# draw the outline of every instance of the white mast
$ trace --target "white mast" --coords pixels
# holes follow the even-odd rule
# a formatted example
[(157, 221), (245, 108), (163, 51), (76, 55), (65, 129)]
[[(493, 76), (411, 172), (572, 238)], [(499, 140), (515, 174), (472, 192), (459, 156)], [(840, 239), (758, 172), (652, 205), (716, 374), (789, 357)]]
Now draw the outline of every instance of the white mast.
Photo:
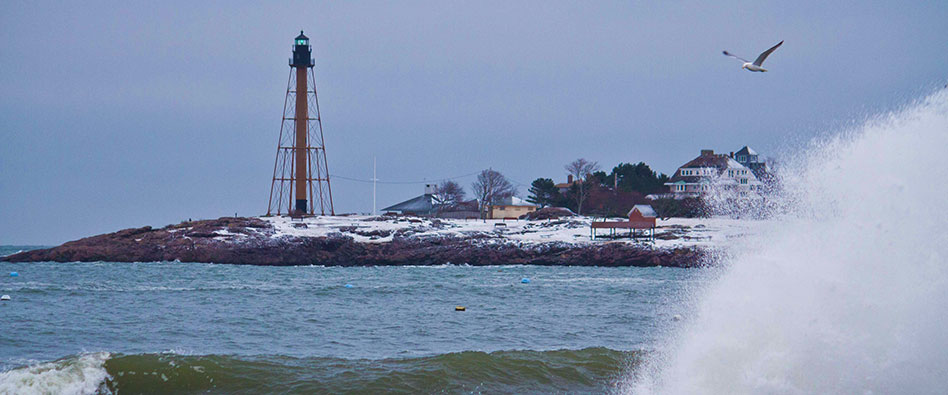
[(373, 157), (373, 179), (372, 177), (373, 185), (373, 208), (372, 213), (373, 215), (377, 215), (376, 204), (376, 182), (378, 181), (376, 171), (377, 166), (377, 161), (376, 157)]

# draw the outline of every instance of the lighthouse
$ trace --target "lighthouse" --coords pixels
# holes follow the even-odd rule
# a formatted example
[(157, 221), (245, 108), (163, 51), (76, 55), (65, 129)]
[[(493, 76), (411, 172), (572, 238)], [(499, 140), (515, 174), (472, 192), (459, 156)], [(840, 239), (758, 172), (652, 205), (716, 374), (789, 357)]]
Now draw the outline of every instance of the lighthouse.
[(307, 94), (300, 94), (300, 92), (307, 92), (307, 71), (314, 66), (314, 61), (311, 57), (311, 49), (308, 39), (301, 30), (300, 35), (296, 37), (290, 66), (295, 69), (296, 79), (295, 122), (295, 148), (294, 152), (295, 162), (295, 172), (297, 176), (295, 182), (295, 210), (300, 213), (307, 213), (307, 177), (304, 176), (308, 174), (307, 168), (308, 150), (307, 137), (308, 115)]
[(284, 104), (284, 111), (277, 154), (274, 169), (267, 215), (280, 215), (284, 213), (293, 216), (316, 215), (334, 215), (326, 154), (316, 89), (314, 68), (315, 64), (309, 39), (301, 30), (299, 35), (294, 39), (289, 65), (291, 69)]

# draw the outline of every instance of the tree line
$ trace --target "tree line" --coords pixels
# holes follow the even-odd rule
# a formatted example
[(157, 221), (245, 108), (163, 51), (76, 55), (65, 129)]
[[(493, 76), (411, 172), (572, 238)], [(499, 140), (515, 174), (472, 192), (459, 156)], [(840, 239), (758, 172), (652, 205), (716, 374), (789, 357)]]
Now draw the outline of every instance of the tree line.
[(538, 178), (532, 182), (527, 200), (542, 207), (552, 206), (568, 208), (581, 215), (624, 216), (635, 204), (650, 203), (645, 197), (646, 195), (665, 192), (668, 188), (664, 185), (670, 177), (652, 170), (644, 161), (635, 164), (621, 162), (607, 173), (601, 169), (597, 162), (580, 158), (563, 166), (567, 173), (573, 177), (572, 183), (556, 184), (551, 178)]
[[(649, 194), (666, 192), (667, 188), (664, 184), (670, 179), (667, 175), (656, 172), (643, 162), (635, 163), (620, 163), (608, 173), (602, 170), (597, 162), (581, 158), (564, 165), (564, 169), (573, 179), (573, 183), (556, 184), (551, 178), (537, 178), (531, 183), (526, 200), (541, 207), (566, 207), (580, 215), (625, 216), (634, 204), (653, 203), (644, 197)], [(481, 171), (470, 187), (482, 216), (489, 207), (518, 193), (516, 187), (501, 173), (491, 168)], [(463, 186), (454, 181), (445, 179), (435, 189), (434, 201), (439, 212), (463, 203), (466, 196)], [(658, 201), (660, 207), (669, 206)], [(674, 207), (668, 207), (675, 211), (681, 211)]]

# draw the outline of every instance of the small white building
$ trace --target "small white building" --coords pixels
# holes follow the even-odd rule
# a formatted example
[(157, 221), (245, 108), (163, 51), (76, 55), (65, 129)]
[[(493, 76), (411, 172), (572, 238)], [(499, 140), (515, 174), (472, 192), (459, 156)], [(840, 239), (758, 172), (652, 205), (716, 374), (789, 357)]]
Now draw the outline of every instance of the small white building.
[(509, 196), (497, 201), (489, 206), (488, 217), (490, 219), (495, 219), (518, 218), (523, 215), (537, 210), (538, 206), (515, 196)]

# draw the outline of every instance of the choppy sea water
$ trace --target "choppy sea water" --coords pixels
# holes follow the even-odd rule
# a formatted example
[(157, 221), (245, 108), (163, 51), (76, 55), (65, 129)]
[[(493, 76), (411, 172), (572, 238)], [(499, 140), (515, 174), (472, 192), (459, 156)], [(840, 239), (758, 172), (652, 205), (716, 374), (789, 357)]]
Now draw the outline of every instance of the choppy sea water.
[[(138, 263), (0, 263), (0, 293), (12, 296), (0, 305), (0, 393), (214, 392), (219, 393), (393, 391), (412, 392), (601, 392), (613, 390), (669, 326), (684, 290), (708, 277), (699, 269), (504, 266), (486, 267), (449, 266), (425, 267), (266, 267), (164, 262)], [(0, 247), (0, 254), (14, 253), (21, 247)]]

